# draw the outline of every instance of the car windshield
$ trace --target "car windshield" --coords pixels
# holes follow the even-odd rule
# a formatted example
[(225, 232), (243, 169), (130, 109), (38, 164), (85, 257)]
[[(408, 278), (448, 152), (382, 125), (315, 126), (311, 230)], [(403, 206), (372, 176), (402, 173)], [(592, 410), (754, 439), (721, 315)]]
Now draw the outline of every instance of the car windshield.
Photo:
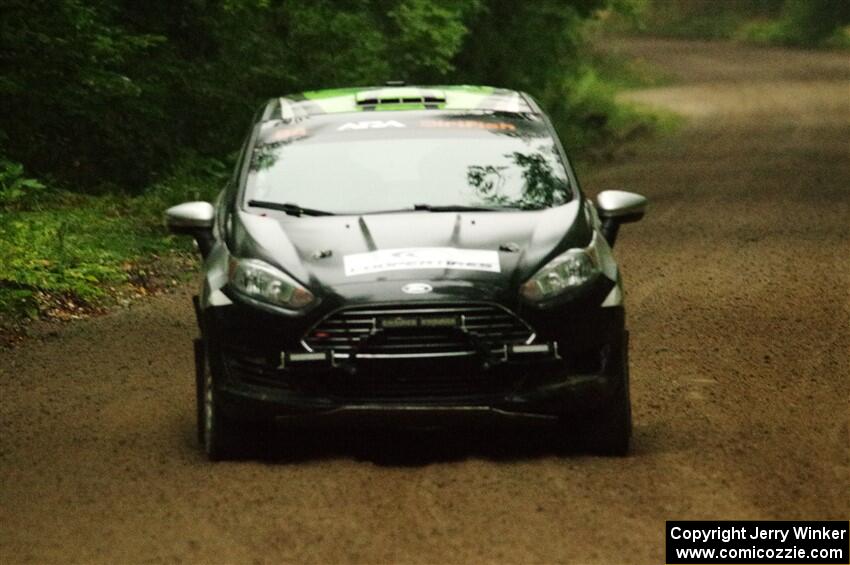
[(372, 112), (367, 113), (315, 117), (296, 125), (272, 125), (262, 131), (251, 159), (245, 201), (254, 204), (289, 204), (330, 213), (363, 213), (412, 209), (469, 208), (497, 209), (506, 208), (536, 209), (564, 204), (572, 198), (567, 173), (555, 143), (544, 124), (533, 116), (488, 113), (474, 114), (430, 114), (426, 112)]

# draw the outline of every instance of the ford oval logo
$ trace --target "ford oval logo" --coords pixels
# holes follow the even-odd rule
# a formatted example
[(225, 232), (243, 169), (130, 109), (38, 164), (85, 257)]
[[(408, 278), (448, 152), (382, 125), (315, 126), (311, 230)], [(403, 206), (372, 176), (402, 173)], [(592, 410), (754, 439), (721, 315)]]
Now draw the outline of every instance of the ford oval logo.
[(426, 283), (410, 283), (403, 286), (401, 290), (405, 293), (410, 294), (424, 294), (429, 293), (433, 290), (432, 286)]

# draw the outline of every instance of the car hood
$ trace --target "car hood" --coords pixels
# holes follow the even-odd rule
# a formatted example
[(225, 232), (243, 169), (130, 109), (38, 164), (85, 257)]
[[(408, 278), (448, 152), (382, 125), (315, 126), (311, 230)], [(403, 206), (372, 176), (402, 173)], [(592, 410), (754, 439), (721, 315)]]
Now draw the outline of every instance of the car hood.
[(466, 285), (490, 294), (515, 288), (554, 255), (567, 248), (587, 245), (591, 232), (584, 214), (582, 200), (578, 199), (563, 206), (537, 211), (473, 212), (430, 212), (424, 211), (344, 216), (294, 217), (270, 210), (260, 214), (238, 211), (233, 222), (229, 246), (236, 257), (255, 257), (276, 265), (320, 294), (360, 294), (365, 286), (375, 289), (389, 282), (394, 289), (399, 281), (417, 281), (447, 285)]

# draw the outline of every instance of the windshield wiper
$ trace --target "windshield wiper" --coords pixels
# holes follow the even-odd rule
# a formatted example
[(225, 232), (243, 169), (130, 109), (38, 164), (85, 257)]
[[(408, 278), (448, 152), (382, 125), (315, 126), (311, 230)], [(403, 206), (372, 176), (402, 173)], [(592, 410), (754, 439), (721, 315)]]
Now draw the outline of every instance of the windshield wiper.
[(478, 211), (498, 211), (516, 209), (520, 209), (515, 206), (495, 206), (491, 207), (485, 206), (446, 205), (414, 204), (413, 209), (417, 211), (444, 212), (462, 212), (467, 211), (471, 212)]
[(296, 204), (290, 203), (282, 203), (254, 200), (249, 200), (247, 205), (254, 207), (263, 208), (281, 211), (293, 216), (299, 217), (303, 215), (310, 216), (327, 216), (334, 215), (334, 213), (326, 211), (307, 208), (302, 207)]

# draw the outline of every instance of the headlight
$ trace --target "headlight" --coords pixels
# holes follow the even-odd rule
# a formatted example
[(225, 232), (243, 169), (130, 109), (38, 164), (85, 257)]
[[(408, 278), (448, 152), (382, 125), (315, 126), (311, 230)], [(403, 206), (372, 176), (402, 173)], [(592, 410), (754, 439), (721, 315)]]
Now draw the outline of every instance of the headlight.
[(570, 249), (549, 262), (520, 287), (520, 292), (523, 297), (534, 302), (540, 302), (554, 297), (584, 284), (601, 272), (600, 258), (597, 247), (597, 232), (594, 231), (593, 239), (588, 247)]
[(260, 260), (231, 258), (229, 266), (229, 282), (237, 291), (249, 297), (265, 302), (292, 309), (302, 309), (315, 301), (315, 296), (308, 290), (280, 270)]

